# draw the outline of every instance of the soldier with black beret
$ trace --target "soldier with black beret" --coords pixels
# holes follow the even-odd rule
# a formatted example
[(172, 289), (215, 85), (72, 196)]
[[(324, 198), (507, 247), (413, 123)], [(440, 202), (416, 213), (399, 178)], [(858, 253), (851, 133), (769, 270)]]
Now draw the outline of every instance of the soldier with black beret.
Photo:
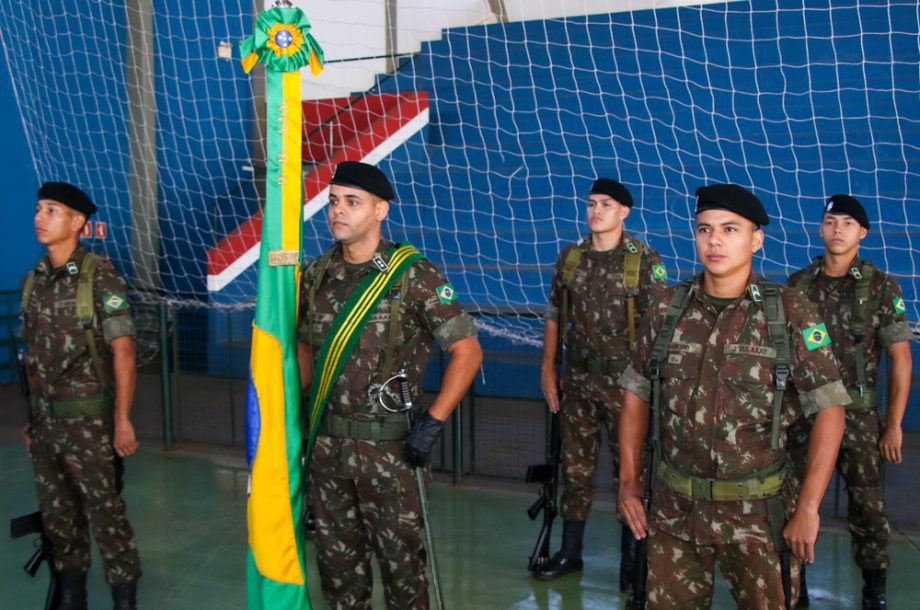
[[(824, 326), (813, 305), (793, 290), (754, 276), (751, 259), (762, 248), (769, 218), (758, 196), (736, 184), (718, 184), (697, 189), (695, 242), (703, 273), (667, 290), (644, 319), (634, 354), (618, 383), (626, 389), (620, 427), (621, 462), (619, 508), (637, 538), (648, 538), (648, 608), (706, 608), (712, 604), (715, 563), (719, 564), (739, 608), (773, 610), (794, 599), (791, 572), (783, 579), (780, 552), (786, 545), (797, 560), (812, 561), (819, 527), (818, 508), (829, 480), (843, 431), (843, 404), (849, 402)], [(787, 428), (802, 414), (815, 416), (809, 444), (807, 470), (798, 499), (793, 498), (786, 471), (785, 446)], [(641, 450), (648, 427), (657, 432), (652, 457), (655, 473), (650, 513), (646, 514), (640, 495)], [(791, 385), (797, 393), (797, 401), (783, 391)]]
[[(653, 304), (666, 284), (666, 272), (659, 255), (654, 249), (625, 231), (625, 222), (635, 202), (628, 188), (615, 179), (600, 177), (590, 186), (587, 203), (588, 236), (578, 242), (567, 245), (559, 254), (552, 280), (545, 318), (541, 388), (550, 410), (559, 414), (564, 485), (560, 503), (563, 531), (561, 550), (533, 573), (538, 579), (549, 580), (583, 569), (582, 550), (585, 527), (592, 505), (601, 434), (606, 436), (612, 452), (614, 481), (618, 471), (618, 427), (621, 391), (615, 382), (626, 365), (638, 321)], [(621, 536), (620, 588), (627, 591), (632, 579), (633, 538), (623, 525)], [(555, 359), (561, 329), (568, 356), (562, 385), (557, 377)]]
[[(867, 236), (870, 226), (866, 210), (855, 197), (837, 193), (825, 201), (819, 233), (824, 243), (824, 255), (816, 257), (809, 266), (790, 275), (788, 285), (801, 291), (816, 307), (826, 323), (833, 350), (840, 363), (843, 379), (852, 401), (846, 410), (846, 431), (836, 466), (845, 483), (848, 496), (848, 519), (852, 540), (853, 556), (863, 575), (862, 607), (868, 609), (884, 608), (886, 601), (886, 572), (891, 560), (887, 550), (890, 533), (881, 481), (881, 460), (900, 464), (902, 457), (902, 423), (911, 382), (912, 362), (910, 347), (911, 332), (907, 322), (902, 292), (895, 278), (859, 256), (859, 243)], [(801, 419), (790, 433), (790, 451), (796, 468), (803, 468), (806, 460), (806, 439), (811, 426), (811, 419)], [(890, 358), (886, 416), (884, 424), (880, 418), (877, 371), (883, 348)]]
[(34, 223), (37, 239), (48, 251), (24, 280), (22, 295), (22, 334), (27, 350), (25, 362), (30, 387), (31, 415), (24, 439), (32, 459), (45, 536), (53, 544), (53, 562), (60, 589), (60, 608), (75, 610), (87, 608), (86, 576), (90, 566), (90, 527), (98, 545), (117, 610), (136, 608), (136, 584), (142, 572), (135, 537), (125, 514), (126, 507), (121, 495), (121, 458), (134, 454), (138, 445), (130, 418), (136, 378), (133, 322), (125, 282), (108, 260), (87, 251), (78, 240), (87, 218), (98, 210), (91, 198), (77, 186), (62, 182), (45, 182), (39, 190)]
[[(447, 419), (471, 383), (482, 359), (474, 321), (459, 305), (454, 287), (412, 245), (389, 242), (381, 234), (395, 192), (387, 176), (374, 165), (349, 161), (338, 164), (330, 183), (327, 217), (335, 245), (305, 266), (302, 285), (298, 351), (313, 443), (309, 461), (309, 503), (316, 516), (317, 555), (323, 593), (331, 609), (370, 608), (372, 579), (371, 556), (378, 557), (387, 608), (402, 610), (429, 608), (426, 552), (422, 541), (421, 496), (414, 469), (428, 467), (429, 455)], [(404, 413), (396, 413), (406, 396), (417, 406), (422, 377), (434, 341), (451, 356), (439, 392), (428, 409), (417, 409), (411, 430)]]

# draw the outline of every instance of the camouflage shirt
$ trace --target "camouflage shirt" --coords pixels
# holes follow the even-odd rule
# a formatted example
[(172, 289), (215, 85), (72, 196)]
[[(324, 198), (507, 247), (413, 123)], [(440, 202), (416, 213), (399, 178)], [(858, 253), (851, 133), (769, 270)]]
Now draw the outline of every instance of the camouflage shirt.
[(636, 326), (666, 285), (666, 274), (658, 253), (644, 243), (631, 238), (624, 232), (620, 244), (615, 248), (605, 251), (596, 251), (591, 248), (590, 236), (580, 242), (571, 244), (562, 250), (557, 261), (550, 289), (549, 301), (545, 315), (546, 319), (559, 321), (564, 282), (563, 271), (569, 252), (575, 247), (583, 250), (569, 288), (569, 327), (567, 339), (569, 368), (581, 368), (578, 364), (588, 358), (604, 360), (623, 360), (624, 367), (629, 354), (629, 346), (626, 290), (624, 286), (624, 271), (628, 241), (638, 248), (641, 260), (635, 305)]
[[(53, 268), (47, 257), (40, 259), (34, 269), (34, 284), (28, 301), (22, 315), (22, 335), (27, 349), (26, 363), (31, 393), (54, 400), (61, 400), (98, 395), (101, 389), (95, 373), (84, 330), (77, 317), (76, 304), (79, 270), (87, 251), (79, 244), (67, 262), (59, 268)], [(97, 267), (93, 283), (94, 315), (92, 326), (98, 352), (103, 361), (103, 368), (107, 373), (108, 390), (113, 392), (112, 354), (107, 345), (118, 337), (135, 335), (135, 331), (124, 280), (107, 259), (102, 259)]]
[[(806, 296), (817, 308), (826, 325), (832, 341), (832, 349), (841, 366), (842, 377), (847, 388), (854, 389), (858, 386), (856, 367), (855, 345), (851, 330), (856, 281), (850, 274), (840, 277), (829, 277), (822, 272), (820, 258), (812, 265), (791, 275), (787, 285), (794, 287), (801, 277), (808, 273), (815, 274)], [(863, 341), (867, 384), (870, 388), (875, 386), (877, 369), (882, 349), (899, 342), (912, 340), (911, 332), (905, 316), (901, 289), (894, 278), (877, 268), (869, 288), (870, 300)], [(857, 256), (848, 267), (861, 269), (863, 264)]]
[[(420, 384), (434, 340), (445, 350), (457, 341), (476, 334), (475, 322), (456, 302), (456, 294), (445, 279), (428, 260), (419, 260), (406, 273), (408, 277), (407, 294), (400, 294), (402, 281), (398, 280), (379, 303), (362, 332), (358, 343), (333, 386), (326, 408), (326, 412), (349, 417), (387, 414), (378, 402), (368, 399), (371, 384), (382, 382), (382, 370), (387, 347), (392, 299), (400, 299), (400, 329), (395, 346), (392, 375), (402, 369), (406, 370), (413, 396), (420, 396)], [(336, 316), (350, 295), (367, 273), (381, 273), (370, 261), (356, 265), (345, 262), (341, 249), (336, 250), (316, 292), (315, 319), (309, 320), (309, 294), (317, 272), (317, 258), (307, 265), (303, 275), (298, 333), (298, 340), (311, 346), (314, 364), (324, 340)], [(386, 261), (392, 244), (382, 239), (376, 252)]]
[[(787, 391), (783, 404), (779, 450), (771, 450), (771, 429), (775, 386), (773, 366), (774, 353), (762, 304), (753, 299), (750, 285), (757, 282), (753, 275), (743, 296), (723, 304), (703, 292), (700, 277), (694, 282), (687, 307), (676, 326), (665, 362), (661, 364), (660, 437), (663, 458), (684, 474), (714, 479), (746, 478), (784, 458), (785, 431), (799, 416), (850, 401), (840, 380), (837, 363), (829, 346), (808, 344), (804, 334), (822, 323), (813, 305), (793, 289), (781, 288), (792, 362), (790, 380), (796, 391), (797, 400)], [(694, 501), (659, 483), (654, 493), (652, 525), (682, 539), (705, 545), (769, 541), (765, 501)], [(620, 385), (648, 402), (651, 384), (644, 374), (656, 336), (675, 291), (674, 287), (667, 289), (643, 323), (631, 363), (620, 379)]]

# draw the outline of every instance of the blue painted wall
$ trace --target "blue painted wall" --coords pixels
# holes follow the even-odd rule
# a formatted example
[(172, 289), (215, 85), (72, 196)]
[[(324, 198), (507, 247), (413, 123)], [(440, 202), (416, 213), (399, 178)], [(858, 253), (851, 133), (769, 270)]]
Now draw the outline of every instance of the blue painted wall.
[(19, 290), (20, 280), (42, 254), (42, 250), (35, 238), (33, 230), (33, 220), (38, 182), (34, 169), (15, 98), (9, 72), (3, 68), (0, 72), (0, 133), (4, 134), (4, 145), (0, 147), (0, 192), (2, 196), (2, 212), (7, 229), (0, 242), (0, 290)]

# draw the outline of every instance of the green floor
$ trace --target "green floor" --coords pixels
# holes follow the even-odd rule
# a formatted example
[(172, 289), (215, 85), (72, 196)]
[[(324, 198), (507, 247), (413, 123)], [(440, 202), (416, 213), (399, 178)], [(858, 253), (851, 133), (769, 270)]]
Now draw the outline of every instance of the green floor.
[[(130, 517), (138, 537), (145, 574), (140, 584), (139, 601), (141, 608), (179, 610), (244, 609), (245, 496), (246, 476), (240, 457), (144, 450), (128, 461), (126, 495)], [(597, 504), (587, 530), (585, 573), (548, 584), (531, 579), (524, 568), (538, 527), (523, 512), (533, 498), (531, 493), (435, 484), (431, 492), (434, 526), (448, 609), (511, 609), (542, 608), (582, 609), (623, 607), (624, 599), (615, 590), (615, 566), (618, 562), (618, 537), (612, 503)], [(818, 563), (809, 571), (814, 608), (858, 608), (859, 574), (849, 557), (849, 541), (832, 522), (820, 538)], [(20, 568), (32, 551), (33, 540), (0, 538), (0, 609), (41, 609), (44, 600), (45, 572), (32, 581)], [(35, 504), (30, 464), (20, 444), (0, 443), (0, 516), (13, 516), (34, 510)], [(890, 607), (896, 609), (917, 607), (920, 585), (916, 575), (920, 562), (920, 548), (902, 535), (892, 545), (895, 566), (889, 574)], [(95, 556), (90, 579), (90, 608), (111, 608), (111, 602)], [(311, 594), (316, 608), (323, 608), (311, 545), (309, 559)], [(715, 608), (732, 608), (734, 604), (720, 581)], [(375, 607), (383, 607), (378, 586)]]

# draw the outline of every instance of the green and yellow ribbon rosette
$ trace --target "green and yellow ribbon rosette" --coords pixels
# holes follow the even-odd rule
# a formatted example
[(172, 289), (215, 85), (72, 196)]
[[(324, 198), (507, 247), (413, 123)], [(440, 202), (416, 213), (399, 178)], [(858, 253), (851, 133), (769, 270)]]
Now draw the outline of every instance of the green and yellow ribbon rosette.
[(279, 72), (295, 72), (308, 64), (315, 77), (323, 70), (324, 60), (324, 52), (310, 32), (311, 28), (310, 22), (299, 8), (287, 8), (277, 7), (261, 12), (257, 19), (254, 33), (240, 43), (243, 68), (247, 74), (259, 62), (263, 63), (268, 70)]

